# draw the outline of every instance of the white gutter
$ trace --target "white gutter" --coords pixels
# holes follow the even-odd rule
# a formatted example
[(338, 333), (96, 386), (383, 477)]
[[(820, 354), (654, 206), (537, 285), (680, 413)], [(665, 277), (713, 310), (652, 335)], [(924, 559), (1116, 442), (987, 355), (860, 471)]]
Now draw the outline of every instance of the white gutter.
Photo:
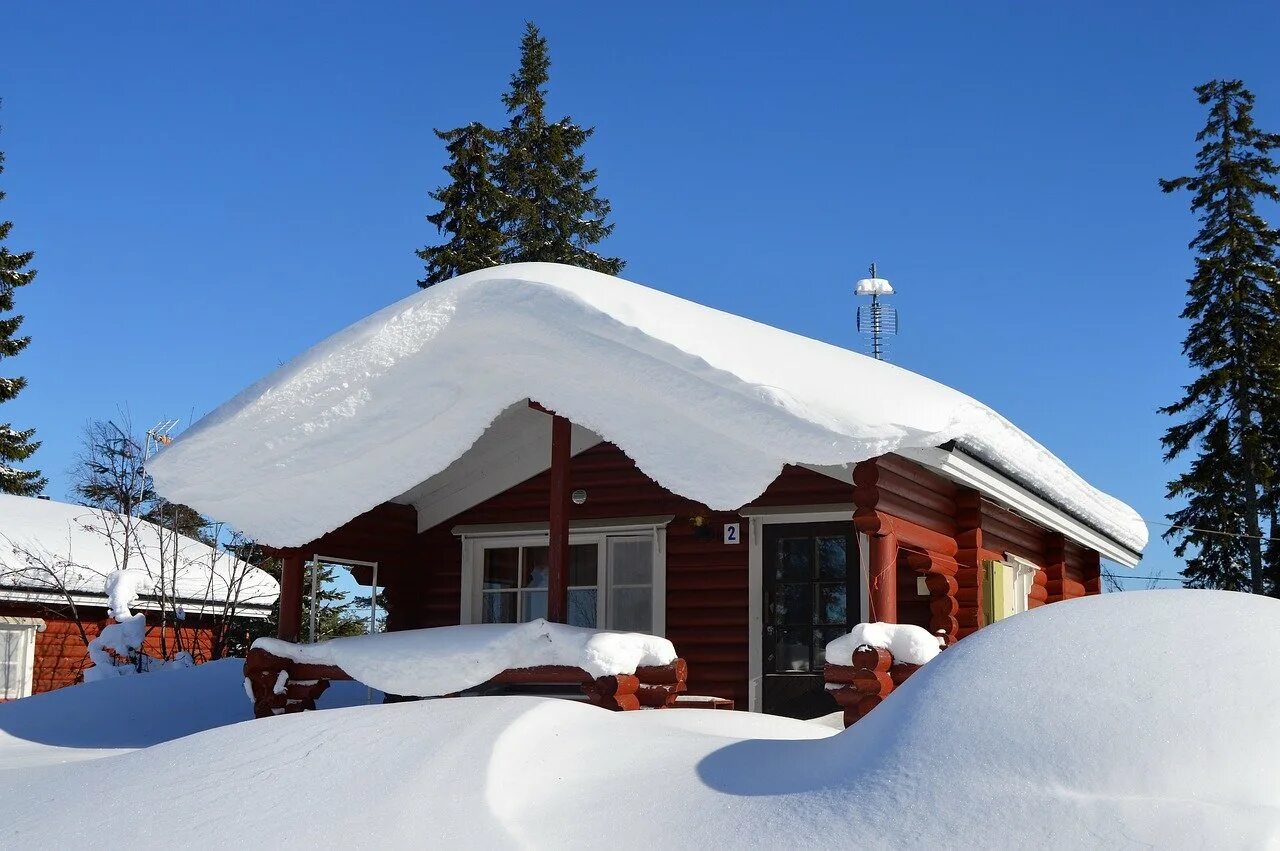
[(1096, 551), (1104, 558), (1130, 568), (1135, 567), (1141, 561), (1141, 554), (1133, 551), (1079, 520), (974, 458), (955, 448), (920, 448), (916, 449), (899, 449), (895, 453), (929, 468), (954, 481), (975, 489), (1003, 506), (1063, 535), (1086, 548)]

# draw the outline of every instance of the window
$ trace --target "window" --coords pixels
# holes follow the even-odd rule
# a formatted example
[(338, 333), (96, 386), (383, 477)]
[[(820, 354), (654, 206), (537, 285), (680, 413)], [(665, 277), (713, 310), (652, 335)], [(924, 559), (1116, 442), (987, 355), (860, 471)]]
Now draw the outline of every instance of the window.
[[(571, 534), (568, 573), (568, 622), (573, 626), (661, 634), (664, 620), (660, 550), (661, 530), (647, 528), (642, 532), (627, 531)], [(506, 536), (492, 533), (465, 539), (463, 581), (462, 623), (518, 623), (546, 617), (549, 570), (549, 551), (546, 534)]]
[(31, 694), (36, 631), (42, 624), (40, 620), (25, 618), (0, 618), (0, 700), (17, 699)]
[(1029, 596), (1038, 569), (1036, 565), (1018, 556), (1007, 554), (1004, 561), (989, 561), (984, 563), (984, 582), (983, 609), (988, 624), (1028, 610)]

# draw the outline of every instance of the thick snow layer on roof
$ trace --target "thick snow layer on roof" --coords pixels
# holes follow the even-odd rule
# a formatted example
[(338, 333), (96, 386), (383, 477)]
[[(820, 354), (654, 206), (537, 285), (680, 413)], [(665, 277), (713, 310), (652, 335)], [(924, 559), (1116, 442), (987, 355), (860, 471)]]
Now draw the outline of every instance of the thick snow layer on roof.
[(239, 588), (236, 598), (241, 604), (270, 606), (279, 594), (278, 583), (271, 576), (195, 539), (179, 535), (178, 562), (174, 567), (173, 534), (146, 521), (88, 507), (49, 500), (0, 494), (0, 588), (15, 594), (23, 591), (58, 592), (60, 588), (78, 594), (108, 595), (111, 607), (124, 612), (138, 595), (155, 593), (160, 583), (166, 598), (217, 603), (227, 601), (232, 586)]
[(253, 646), (297, 662), (336, 665), (358, 681), (391, 694), (421, 696), (437, 696), (456, 693), (482, 684), (507, 669), (557, 665), (581, 668), (594, 677), (633, 674), (639, 666), (669, 665), (677, 657), (672, 643), (664, 638), (643, 634), (600, 631), (552, 623), (539, 619), (523, 624), (478, 624), (381, 633), (372, 635), (336, 638), (313, 645), (295, 644), (269, 638), (256, 639)]
[(159, 454), (149, 466), (159, 491), (276, 546), (301, 545), (438, 473), (463, 454), (503, 410), (529, 397), (619, 446), (648, 475), (666, 488), (715, 509), (737, 509), (762, 493), (786, 463), (841, 466), (904, 448), (937, 446), (954, 440), (1132, 550), (1144, 547), (1148, 530), (1133, 509), (1089, 486), (1055, 456), (992, 410), (963, 394), (899, 367), (599, 273), (553, 264), (516, 264), (465, 275), (410, 296), (328, 338), (214, 411)]
[[(321, 711), (234, 724), (130, 753), (86, 762), (0, 772), (6, 842), (22, 848), (70, 848), (109, 836), (132, 847), (256, 847), (268, 836), (298, 848), (374, 842), (380, 847), (596, 848), (604, 836), (627, 848), (772, 847), (803, 848), (1265, 848), (1280, 842), (1280, 728), (1273, 715), (1280, 698), (1280, 601), (1224, 592), (1158, 591), (1106, 595), (1044, 606), (981, 630), (930, 662), (852, 729), (838, 733), (819, 724), (737, 712), (670, 710), (613, 713), (570, 701), (529, 698), (459, 698)], [(80, 705), (40, 732), (48, 744), (114, 729), (150, 736), (150, 726), (187, 723), (214, 712), (214, 702), (248, 712), (237, 683), (179, 713), (174, 700), (153, 696), (154, 716), (139, 704), (134, 721), (104, 711), (99, 699), (121, 702), (125, 686), (171, 684), (195, 696), (199, 668), (73, 688), (0, 706), (0, 730), (27, 702), (66, 695)], [(48, 814), (92, 812), (93, 818), (64, 819), (51, 831)], [(5, 766), (6, 742), (0, 736), (0, 770)]]

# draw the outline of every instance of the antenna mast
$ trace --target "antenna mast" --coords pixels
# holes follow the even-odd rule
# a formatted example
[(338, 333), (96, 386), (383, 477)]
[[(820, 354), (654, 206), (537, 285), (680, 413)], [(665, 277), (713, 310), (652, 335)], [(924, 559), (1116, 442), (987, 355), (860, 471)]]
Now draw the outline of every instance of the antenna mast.
[(858, 280), (854, 295), (870, 297), (870, 304), (861, 306), (857, 309), (857, 331), (869, 335), (869, 353), (875, 360), (883, 360), (885, 355), (884, 336), (896, 335), (898, 331), (898, 318), (896, 309), (880, 302), (880, 297), (893, 295), (895, 291), (888, 280), (878, 277), (876, 265), (873, 261), (869, 269), (870, 277)]

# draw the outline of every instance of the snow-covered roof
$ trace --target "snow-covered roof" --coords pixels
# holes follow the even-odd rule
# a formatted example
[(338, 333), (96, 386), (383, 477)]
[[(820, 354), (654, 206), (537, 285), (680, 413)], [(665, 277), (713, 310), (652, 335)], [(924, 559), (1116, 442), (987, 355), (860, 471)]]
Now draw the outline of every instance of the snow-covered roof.
[(191, 601), (186, 610), (199, 612), (201, 603), (219, 606), (230, 598), (234, 587), (240, 610), (269, 609), (279, 595), (279, 584), (269, 575), (191, 537), (178, 536), (178, 551), (175, 565), (172, 534), (147, 521), (89, 507), (42, 499), (0, 494), (0, 599), (57, 602), (63, 589), (82, 603), (106, 599), (108, 579), (116, 570), (128, 570), (131, 588), (143, 596), (137, 607), (148, 608), (146, 597), (161, 592), (169, 600)]
[(617, 278), (561, 265), (533, 263), (502, 266), (461, 276), (403, 299), (324, 340), (218, 408), (160, 453), (148, 466), (159, 491), (277, 547), (302, 545), (382, 502), (402, 496), (460, 460), (502, 413), (530, 398), (622, 449), (642, 471), (669, 490), (718, 510), (735, 510), (759, 496), (788, 463), (838, 467), (898, 450), (956, 444), (1135, 553), (1145, 546), (1148, 531), (1134, 509), (1088, 485), (1053, 454), (988, 407), (949, 387), (896, 366)]

